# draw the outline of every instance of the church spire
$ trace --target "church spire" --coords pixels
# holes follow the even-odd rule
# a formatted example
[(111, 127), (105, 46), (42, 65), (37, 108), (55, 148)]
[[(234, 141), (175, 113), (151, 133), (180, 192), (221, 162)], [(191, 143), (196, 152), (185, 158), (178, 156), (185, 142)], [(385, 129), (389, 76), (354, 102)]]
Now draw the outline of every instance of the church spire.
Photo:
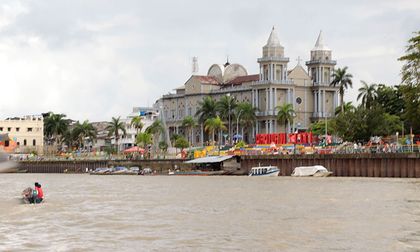
[(324, 44), (322, 33), (322, 30), (320, 30), (320, 32), (316, 42), (315, 47), (311, 50), (314, 51), (329, 51), (330, 49), (325, 45)]
[(275, 30), (275, 28), (273, 25), (272, 30), (268, 39), (266, 46), (271, 47), (281, 46), (279, 39)]

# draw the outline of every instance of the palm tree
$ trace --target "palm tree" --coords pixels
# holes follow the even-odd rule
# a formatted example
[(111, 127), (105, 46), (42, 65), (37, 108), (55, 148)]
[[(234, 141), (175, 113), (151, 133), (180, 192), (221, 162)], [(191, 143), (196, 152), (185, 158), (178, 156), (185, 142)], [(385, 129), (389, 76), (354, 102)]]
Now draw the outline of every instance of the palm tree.
[(121, 130), (124, 136), (126, 133), (126, 129), (124, 123), (125, 122), (120, 121), (120, 117), (116, 118), (112, 117), (112, 121), (110, 122), (108, 122), (108, 124), (106, 128), (109, 132), (108, 136), (114, 136), (117, 148), (117, 153), (119, 152), (119, 148), (118, 141), (120, 136), (120, 132)]
[(84, 145), (85, 139), (89, 139), (90, 141), (94, 141), (92, 140), (96, 139), (96, 130), (91, 123), (90, 124), (88, 120), (86, 120), (81, 124), (78, 120), (76, 123), (73, 129), (73, 136), (78, 140), (79, 146), (79, 147), (83, 147)]
[(362, 87), (358, 89), (359, 93), (357, 97), (357, 99), (358, 101), (361, 97), (362, 99), (362, 107), (363, 105), (366, 109), (370, 109), (373, 102), (377, 97), (377, 85), (375, 84), (367, 84), (365, 81), (361, 80), (362, 86)]
[[(255, 124), (256, 119), (256, 112), (259, 110), (255, 107), (253, 107), (251, 103), (247, 102), (242, 102), (237, 105), (236, 109), (236, 113), (235, 117), (238, 119), (239, 116), (239, 121), (242, 126), (247, 129), (251, 127)], [(239, 134), (239, 132), (236, 133)]]
[(216, 101), (209, 96), (205, 96), (203, 100), (198, 102), (198, 108), (195, 115), (196, 117), (197, 115), (199, 123), (203, 123), (204, 122), (209, 118), (213, 118), (217, 116), (216, 107)]
[[(148, 150), (147, 146), (152, 143), (152, 134), (150, 133), (144, 132), (140, 132), (136, 137), (136, 143), (137, 145), (142, 147), (144, 150), (148, 152)], [(146, 154), (148, 153), (144, 153)], [(144, 155), (146, 156), (148, 155)]]
[(45, 135), (47, 139), (51, 139), (52, 143), (58, 145), (60, 142), (60, 138), (64, 136), (68, 129), (69, 122), (67, 119), (63, 119), (67, 116), (64, 114), (59, 114), (49, 113), (49, 114), (44, 120), (44, 135)]
[(284, 123), (285, 125), (285, 130), (287, 134), (287, 124), (293, 121), (294, 118), (296, 114), (293, 108), (293, 105), (289, 103), (290, 104), (285, 104), (282, 106), (278, 106), (277, 105), (276, 110), (278, 110), (277, 115), (277, 121), (280, 123)]
[(193, 131), (195, 126), (196, 128), (197, 124), (193, 117), (191, 116), (187, 116), (183, 119), (182, 124), (182, 126), (188, 129), (189, 133), (190, 133), (190, 137), (189, 142), (193, 143)]
[[(347, 112), (352, 112), (356, 109), (353, 105), (352, 102), (348, 102), (344, 104), (344, 113)], [(341, 107), (337, 107), (335, 110), (335, 114), (336, 116), (340, 114), (341, 112)]]
[(338, 68), (338, 69), (333, 71), (332, 77), (333, 79), (331, 83), (330, 82), (330, 86), (335, 86), (333, 87), (339, 86), (340, 102), (342, 113), (344, 110), (344, 95), (345, 89), (347, 89), (352, 86), (352, 81), (351, 79), (353, 76), (345, 71), (347, 71), (347, 66), (342, 69)]
[[(211, 132), (212, 136), (212, 140), (214, 143), (215, 139), (215, 132), (219, 130), (226, 130), (226, 126), (223, 123), (223, 122), (218, 115), (217, 117), (213, 118), (210, 118), (205, 121), (204, 125), (207, 132)], [(220, 136), (219, 137), (220, 139)], [(220, 144), (220, 141), (219, 142)]]
[(234, 97), (229, 95), (225, 95), (220, 98), (220, 99), (216, 104), (216, 109), (219, 114), (221, 119), (229, 124), (228, 125), (229, 133), (228, 131), (229, 139), (231, 136), (231, 122), (234, 118), (233, 117), (233, 113), (237, 107), (237, 103)]
[(136, 116), (132, 118), (131, 122), (131, 126), (135, 128), (136, 130), (136, 135), (140, 134), (139, 133), (139, 131), (141, 131), (144, 125), (142, 121), (142, 120), (141, 116)]

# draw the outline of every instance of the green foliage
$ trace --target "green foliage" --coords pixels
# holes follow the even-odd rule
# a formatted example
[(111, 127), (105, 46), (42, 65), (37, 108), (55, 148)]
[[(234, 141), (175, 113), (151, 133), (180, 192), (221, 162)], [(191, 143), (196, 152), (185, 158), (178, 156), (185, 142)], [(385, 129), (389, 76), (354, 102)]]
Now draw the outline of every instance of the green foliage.
[(216, 117), (217, 113), (216, 112), (216, 101), (212, 98), (210, 96), (206, 96), (202, 101), (199, 101), (198, 106), (198, 108), (196, 112), (196, 116), (198, 117), (198, 121), (201, 123), (205, 122), (208, 118), (212, 118)]
[(390, 114), (393, 115), (397, 115), (399, 116), (404, 109), (404, 102), (401, 91), (401, 87), (399, 86), (387, 86), (383, 84), (379, 84), (376, 91), (377, 95), (376, 100), (373, 102), (383, 108), (385, 112)]
[(142, 118), (140, 116), (136, 116), (132, 118), (131, 122), (131, 126), (135, 128), (138, 135), (138, 132), (142, 129), (144, 125), (142, 121)]
[(241, 148), (246, 147), (246, 143), (242, 140), (238, 142), (235, 146), (235, 148)]
[(409, 43), (406, 50), (406, 54), (398, 59), (404, 62), (402, 69), (402, 82), (401, 89), (403, 100), (404, 100), (405, 110), (403, 114), (403, 118), (406, 126), (413, 128), (413, 132), (420, 133), (420, 72), (420, 31), (415, 32), (413, 37), (409, 39)]
[(339, 87), (340, 100), (341, 108), (342, 112), (344, 112), (344, 95), (345, 89), (352, 88), (352, 82), (351, 78), (353, 77), (351, 74), (347, 73), (347, 66), (341, 69), (339, 68), (335, 70), (334, 71), (332, 75), (333, 80), (330, 84), (330, 86)]
[(322, 120), (312, 123), (309, 127), (309, 131), (313, 131), (311, 132), (315, 135), (325, 135), (325, 129), (327, 126), (327, 132), (329, 135), (334, 134), (336, 134), (337, 130), (336, 129), (336, 121), (333, 119), (331, 119), (326, 122), (324, 121), (326, 120)]
[(181, 136), (181, 137), (178, 138), (175, 142), (175, 147), (178, 148), (182, 149), (187, 148), (189, 147), (189, 143), (185, 138)]
[(377, 85), (375, 84), (368, 84), (364, 81), (362, 79), (361, 84), (362, 82), (362, 87), (358, 89), (359, 93), (357, 97), (357, 99), (358, 101), (361, 97), (362, 99), (362, 106), (363, 106), (368, 109), (369, 109), (374, 101), (377, 97), (377, 93), (376, 89)]
[(218, 116), (214, 118), (210, 118), (205, 121), (204, 126), (205, 131), (210, 132), (211, 132), (213, 137), (213, 141), (214, 141), (214, 137), (215, 131), (222, 130), (226, 130), (226, 126), (224, 126), (223, 122), (220, 118), (219, 116)]
[(64, 114), (55, 114), (51, 112), (49, 112), (47, 116), (44, 119), (44, 134), (47, 140), (48, 138), (52, 143), (59, 144), (60, 140), (66, 133), (68, 129), (69, 125), (69, 120), (65, 119), (66, 115)]
[(239, 114), (239, 118), (241, 125), (242, 125), (246, 128), (252, 127), (256, 121), (256, 112), (259, 110), (255, 107), (253, 107), (251, 103), (247, 102), (240, 102), (242, 103), (238, 103), (236, 109), (235, 113), (235, 117), (236, 119)]
[(146, 132), (141, 132), (143, 133), (139, 133), (136, 138), (136, 144), (141, 147), (146, 148), (147, 145), (152, 144), (152, 136), (151, 134)]
[(192, 116), (187, 116), (183, 119), (182, 124), (182, 126), (189, 130), (189, 136), (191, 142), (193, 138), (193, 128), (197, 126), (197, 122), (195, 120)]
[(91, 123), (90, 124), (88, 120), (85, 120), (82, 124), (78, 121), (77, 121), (71, 133), (72, 138), (77, 142), (80, 147), (84, 146), (86, 140), (87, 141), (93, 142), (96, 138), (96, 134), (97, 134), (96, 130)]
[(276, 110), (278, 110), (277, 115), (277, 121), (280, 123), (284, 123), (285, 125), (285, 129), (287, 129), (287, 123), (292, 122), (296, 114), (293, 108), (293, 105), (291, 104), (285, 104), (282, 106), (278, 106), (277, 105)]
[(223, 95), (217, 103), (216, 101), (216, 109), (221, 119), (227, 122), (229, 118), (229, 114), (231, 118), (232, 121), (234, 117), (233, 113), (235, 110), (237, 106), (237, 103), (234, 97), (229, 95)]
[(166, 152), (168, 148), (168, 144), (164, 141), (160, 141), (159, 144), (159, 148), (162, 152), (166, 153)]

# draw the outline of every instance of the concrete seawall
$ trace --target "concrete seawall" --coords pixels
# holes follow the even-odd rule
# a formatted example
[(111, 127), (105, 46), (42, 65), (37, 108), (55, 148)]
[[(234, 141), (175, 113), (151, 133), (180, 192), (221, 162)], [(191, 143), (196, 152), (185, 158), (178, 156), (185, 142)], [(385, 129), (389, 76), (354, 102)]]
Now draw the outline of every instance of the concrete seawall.
[[(333, 172), (333, 176), (375, 177), (391, 177), (414, 178), (420, 178), (420, 153), (410, 154), (376, 154), (322, 155), (309, 155), (271, 156), (267, 155), (253, 156), (241, 156), (241, 174), (247, 174), (252, 167), (257, 166), (273, 165), (278, 166), (281, 170), (280, 176), (290, 176), (293, 170), (297, 166), (323, 165), (329, 170)], [(173, 170), (175, 166), (184, 169), (192, 169), (191, 165), (183, 163), (186, 160), (172, 159), (163, 159), (161, 160), (134, 160), (136, 161), (122, 160), (60, 161), (23, 161), (19, 162), (21, 170), (26, 170), (31, 173), (62, 173), (66, 171), (73, 173), (80, 173), (85, 172), (87, 168), (92, 170), (99, 167), (120, 166), (137, 166), (141, 168), (149, 167), (161, 174), (166, 174), (169, 169)]]

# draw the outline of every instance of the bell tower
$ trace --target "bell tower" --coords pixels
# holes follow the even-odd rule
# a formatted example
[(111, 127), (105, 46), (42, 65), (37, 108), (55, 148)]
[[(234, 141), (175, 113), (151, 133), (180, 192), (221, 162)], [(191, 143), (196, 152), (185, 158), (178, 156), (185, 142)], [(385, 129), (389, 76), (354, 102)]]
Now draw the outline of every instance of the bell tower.
[(331, 80), (331, 76), (334, 70), (334, 66), (336, 65), (336, 61), (332, 59), (332, 50), (325, 45), (323, 40), (322, 31), (320, 32), (314, 47), (310, 52), (310, 61), (305, 62), (308, 68), (308, 72), (312, 81), (314, 100), (314, 112), (312, 117), (314, 121), (329, 117), (333, 117), (335, 108), (337, 105), (337, 92), (336, 88), (330, 86)]

